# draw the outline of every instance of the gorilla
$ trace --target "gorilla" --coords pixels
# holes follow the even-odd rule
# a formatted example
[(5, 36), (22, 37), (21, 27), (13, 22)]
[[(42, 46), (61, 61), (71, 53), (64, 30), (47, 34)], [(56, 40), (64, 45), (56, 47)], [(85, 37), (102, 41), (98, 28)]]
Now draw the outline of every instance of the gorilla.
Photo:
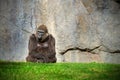
[(29, 39), (28, 49), (29, 51), (27, 58), (26, 56), (26, 61), (28, 62), (32, 62), (47, 63), (55, 63), (56, 61), (56, 56), (55, 58), (56, 53), (55, 48), (55, 41), (54, 37), (50, 34), (49, 34), (46, 26), (44, 25), (40, 25), (37, 29), (35, 34), (32, 34)]

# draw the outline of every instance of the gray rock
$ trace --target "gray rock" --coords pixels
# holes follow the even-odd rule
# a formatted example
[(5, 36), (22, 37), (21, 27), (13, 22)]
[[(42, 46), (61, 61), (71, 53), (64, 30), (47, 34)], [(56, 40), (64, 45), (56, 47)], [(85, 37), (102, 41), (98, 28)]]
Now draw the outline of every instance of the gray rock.
[(25, 57), (27, 56), (27, 50), (28, 38), (30, 34), (30, 33), (26, 32), (28, 31), (32, 33), (35, 28), (34, 24), (35, 24), (33, 15), (34, 3), (33, 5), (34, 1), (35, 0), (1, 0), (0, 3), (0, 59), (2, 60), (19, 61), (25, 61)]
[(27, 47), (28, 43), (28, 39), (29, 35), (35, 31), (36, 26), (38, 26), (42, 24), (45, 24), (48, 28), (50, 33), (55, 37), (56, 41), (56, 46), (57, 58), (58, 62), (95, 62), (93, 61), (99, 62), (116, 63), (120, 63), (120, 6), (119, 1), (115, 0), (9, 0), (1, 0), (0, 3), (0, 55), (0, 59), (5, 60), (11, 60), (24, 61), (28, 53)]

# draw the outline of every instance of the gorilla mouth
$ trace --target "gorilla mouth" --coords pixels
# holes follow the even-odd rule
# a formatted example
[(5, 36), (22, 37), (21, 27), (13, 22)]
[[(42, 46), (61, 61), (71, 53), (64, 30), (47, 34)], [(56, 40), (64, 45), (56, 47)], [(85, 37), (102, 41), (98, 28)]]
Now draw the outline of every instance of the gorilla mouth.
[(39, 43), (41, 40), (42, 42), (42, 38), (38, 38)]

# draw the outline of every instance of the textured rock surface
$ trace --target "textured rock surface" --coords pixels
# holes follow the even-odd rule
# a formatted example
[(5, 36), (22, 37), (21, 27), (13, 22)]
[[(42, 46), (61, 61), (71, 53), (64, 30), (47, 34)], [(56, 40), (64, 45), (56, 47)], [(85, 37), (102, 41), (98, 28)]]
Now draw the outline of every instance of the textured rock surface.
[(34, 25), (35, 23), (33, 19), (33, 11), (34, 3), (33, 5), (34, 1), (33, 3), (34, 0), (1, 0), (0, 3), (0, 59), (5, 60), (11, 60), (24, 61), (26, 56), (27, 56), (27, 46), (29, 34), (26, 30), (27, 28), (31, 33), (34, 29)]
[(71, 62), (89, 62), (94, 61), (101, 62), (120, 63), (120, 10), (120, 5), (118, 0), (1, 0), (0, 3), (0, 19), (1, 17), (0, 24), (0, 57), (1, 59), (14, 60), (24, 60), (27, 54), (27, 50), (28, 36), (31, 34), (27, 32), (34, 32), (36, 26), (40, 25), (41, 24), (46, 24), (48, 27), (50, 33), (55, 37), (56, 41), (56, 47), (57, 55), (58, 62), (64, 62), (62, 61)]

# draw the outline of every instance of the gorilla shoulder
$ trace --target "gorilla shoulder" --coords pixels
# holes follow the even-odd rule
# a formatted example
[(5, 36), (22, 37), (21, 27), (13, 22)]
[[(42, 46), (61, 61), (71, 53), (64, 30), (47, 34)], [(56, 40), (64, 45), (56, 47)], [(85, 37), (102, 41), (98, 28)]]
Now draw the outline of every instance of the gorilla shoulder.
[(29, 39), (33, 40), (36, 39), (35, 34), (31, 34)]

